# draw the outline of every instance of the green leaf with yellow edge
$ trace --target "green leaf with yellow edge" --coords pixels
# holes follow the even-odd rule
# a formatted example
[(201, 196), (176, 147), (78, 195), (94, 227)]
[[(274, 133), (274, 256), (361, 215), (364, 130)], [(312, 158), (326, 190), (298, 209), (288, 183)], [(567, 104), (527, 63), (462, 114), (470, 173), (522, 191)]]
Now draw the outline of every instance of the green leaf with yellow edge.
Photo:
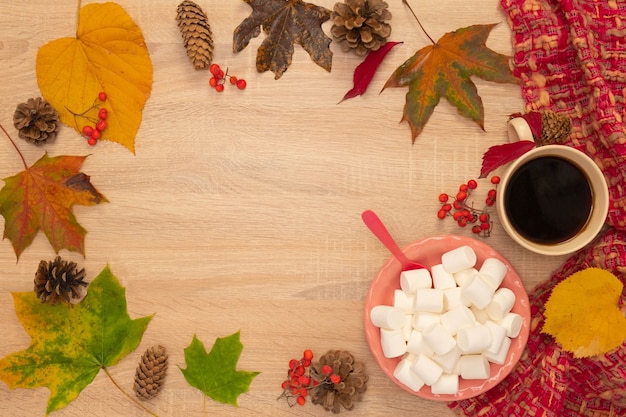
[(190, 385), (200, 390), (207, 396), (219, 402), (237, 406), (237, 399), (240, 394), (248, 391), (250, 383), (260, 372), (239, 371), (235, 369), (243, 348), (239, 338), (241, 333), (237, 332), (225, 338), (217, 338), (211, 352), (207, 354), (203, 343), (194, 336), (190, 345), (184, 350), (186, 369), (180, 368), (185, 378)]
[(86, 157), (82, 156), (59, 156), (51, 158), (44, 154), (38, 161), (24, 171), (5, 179), (5, 185), (0, 191), (0, 213), (5, 219), (4, 238), (10, 239), (18, 259), (25, 248), (31, 244), (38, 232), (42, 230), (57, 254), (61, 249), (77, 251), (84, 255), (84, 239), (86, 231), (76, 220), (72, 212), (73, 205), (93, 206), (108, 201), (90, 182), (90, 177), (79, 171)]
[[(58, 112), (62, 122), (80, 132), (85, 125), (94, 125), (97, 120), (98, 107), (108, 108), (107, 128), (102, 132), (102, 139), (116, 142), (135, 152), (135, 137), (141, 123), (143, 107), (151, 92), (153, 75), (151, 59), (140, 29), (122, 7), (114, 2), (88, 4), (80, 9), (76, 37), (59, 38), (39, 48), (36, 65), (37, 78), (42, 95)], [(106, 102), (100, 102), (97, 98), (100, 91), (107, 93)]]
[(502, 83), (519, 83), (518, 79), (514, 77), (509, 68), (509, 58), (486, 47), (487, 37), (496, 24), (474, 25), (444, 34), (437, 42), (423, 48), (397, 68), (387, 81), (383, 89), (391, 87), (409, 87), (404, 108), (402, 121), (407, 121), (411, 128), (413, 144), (422, 131), (439, 103), (441, 97), (445, 97), (457, 109), (460, 114), (474, 121), (484, 130), (484, 112), (482, 100), (478, 93), (476, 86), (470, 77), (477, 76), (487, 81)]
[(34, 292), (13, 293), (16, 315), (32, 340), (28, 349), (8, 355), (0, 360), (0, 377), (11, 389), (47, 387), (51, 393), (47, 407), (47, 413), (60, 409), (76, 398), (84, 388), (90, 384), (101, 369), (115, 365), (138, 346), (152, 316), (131, 320), (127, 312), (125, 290), (107, 266), (92, 282), (84, 299), (78, 304), (61, 303), (56, 305), (41, 303)]
[(545, 306), (545, 321), (542, 332), (553, 336), (563, 349), (572, 353), (577, 358), (587, 357), (608, 352), (621, 345), (626, 338), (626, 319), (618, 304), (622, 291), (623, 285), (619, 279), (610, 272), (599, 268), (588, 268), (573, 274), (555, 286)]

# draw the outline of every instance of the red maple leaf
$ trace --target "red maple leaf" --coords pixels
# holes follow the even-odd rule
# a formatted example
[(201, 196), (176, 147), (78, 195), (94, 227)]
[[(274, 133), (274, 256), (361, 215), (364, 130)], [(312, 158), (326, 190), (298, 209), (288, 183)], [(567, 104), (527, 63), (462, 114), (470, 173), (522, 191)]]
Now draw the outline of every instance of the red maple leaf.
[(42, 230), (57, 254), (61, 249), (80, 252), (84, 257), (84, 237), (87, 231), (78, 223), (71, 210), (74, 204), (89, 206), (107, 202), (106, 198), (96, 190), (90, 182), (89, 176), (78, 171), (86, 157), (74, 156), (60, 156), (51, 158), (44, 154), (39, 160), (25, 170), (11, 177), (4, 179), (5, 185), (0, 191), (0, 212), (5, 220), (4, 238), (8, 238), (11, 242), (18, 259), (25, 248), (31, 244), (40, 229)]

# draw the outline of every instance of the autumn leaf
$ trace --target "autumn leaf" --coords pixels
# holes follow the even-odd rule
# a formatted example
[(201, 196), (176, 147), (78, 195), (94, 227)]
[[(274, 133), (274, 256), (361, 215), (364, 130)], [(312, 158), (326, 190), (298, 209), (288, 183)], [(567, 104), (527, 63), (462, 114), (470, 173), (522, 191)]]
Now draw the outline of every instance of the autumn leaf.
[(63, 249), (80, 252), (84, 256), (84, 238), (87, 232), (77, 221), (72, 211), (73, 205), (91, 206), (107, 201), (105, 197), (97, 191), (90, 181), (90, 177), (79, 171), (86, 156), (61, 156), (50, 158), (45, 154), (30, 167), (14, 176), (4, 179), (5, 185), (0, 191), (0, 212), (5, 220), (4, 237), (10, 240), (18, 259), (25, 248), (31, 244), (39, 230), (43, 231), (56, 253)]
[(219, 402), (237, 406), (237, 399), (240, 394), (248, 391), (250, 383), (260, 372), (237, 371), (236, 366), (243, 348), (240, 342), (239, 331), (225, 338), (217, 338), (214, 345), (208, 355), (202, 342), (194, 335), (191, 343), (184, 351), (187, 368), (181, 370), (185, 378), (190, 385), (200, 390), (207, 396)]
[(298, 0), (243, 0), (253, 8), (252, 14), (244, 20), (234, 31), (233, 52), (239, 52), (245, 48), (251, 40), (259, 35), (262, 26), (266, 36), (257, 52), (256, 65), (258, 72), (273, 71), (276, 79), (281, 77), (291, 64), (295, 43), (301, 45), (315, 63), (330, 72), (332, 64), (332, 53), (329, 47), (331, 40), (321, 28), (321, 24), (330, 18), (331, 10)]
[[(102, 133), (101, 139), (117, 142), (134, 152), (135, 148), (135, 137), (141, 123), (143, 107), (150, 94), (152, 85), (152, 63), (141, 31), (122, 7), (114, 2), (88, 4), (80, 9), (76, 38), (63, 38), (52, 41), (40, 48), (37, 55), (36, 70), (38, 82), (42, 95), (58, 112), (62, 122), (80, 132), (85, 125), (94, 125), (97, 120), (98, 107), (103, 106), (108, 109), (107, 127)], [(101, 104), (97, 98), (100, 91), (107, 93), (107, 100)]]
[(541, 331), (553, 336), (563, 349), (572, 353), (577, 358), (592, 356), (608, 352), (620, 346), (626, 338), (626, 319), (619, 306), (619, 300), (622, 292), (623, 286), (620, 280), (610, 272), (599, 268), (588, 268), (573, 274), (555, 286), (545, 306), (545, 322)]
[(505, 144), (492, 146), (484, 153), (481, 170), (479, 178), (485, 178), (491, 172), (499, 167), (504, 165), (516, 159), (532, 149), (536, 146), (535, 142), (527, 140), (522, 140), (516, 142)]
[(128, 314), (124, 289), (107, 266), (92, 282), (84, 299), (78, 304), (62, 303), (55, 305), (40, 302), (34, 292), (13, 293), (16, 315), (32, 340), (28, 349), (8, 355), (0, 360), (0, 377), (11, 389), (46, 387), (51, 391), (47, 406), (47, 413), (60, 409), (79, 396), (82, 390), (91, 383), (101, 369), (115, 365), (137, 347), (152, 316), (131, 320)]
[(451, 104), (455, 106), (460, 114), (474, 121), (484, 130), (484, 111), (482, 102), (471, 76), (477, 76), (485, 80), (501, 83), (518, 83), (509, 68), (507, 56), (495, 52), (486, 47), (485, 43), (489, 34), (495, 25), (475, 25), (447, 33), (437, 42), (423, 48), (395, 70), (386, 83), (383, 90), (390, 87), (408, 87), (402, 120), (410, 124), (413, 144), (422, 131), (439, 102), (441, 97), (445, 97)]
[(403, 42), (388, 42), (380, 48), (374, 51), (369, 51), (363, 62), (356, 67), (353, 76), (353, 88), (346, 93), (341, 101), (356, 97), (365, 93), (379, 66), (392, 48)]

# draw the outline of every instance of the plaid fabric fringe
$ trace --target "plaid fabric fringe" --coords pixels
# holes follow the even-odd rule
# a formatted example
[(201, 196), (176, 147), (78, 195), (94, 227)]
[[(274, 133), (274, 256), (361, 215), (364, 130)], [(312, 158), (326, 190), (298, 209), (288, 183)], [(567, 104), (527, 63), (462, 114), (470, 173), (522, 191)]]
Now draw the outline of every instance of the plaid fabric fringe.
[[(570, 257), (561, 267), (529, 294), (532, 320), (528, 344), (517, 366), (503, 382), (486, 393), (471, 399), (450, 403), (449, 407), (460, 415), (490, 417), (609, 417), (626, 416), (626, 343), (609, 353), (591, 358), (576, 359), (547, 336), (540, 333), (544, 320), (544, 306), (554, 285), (575, 272), (588, 267), (598, 267), (611, 271), (626, 284), (626, 141), (623, 122), (626, 115), (626, 2), (618, 0), (500, 0), (513, 34), (513, 71), (522, 81), (521, 92), (526, 104), (525, 111), (548, 109), (569, 115), (574, 128), (567, 144), (580, 150), (592, 157), (604, 172), (609, 188), (611, 200), (606, 231), (589, 246)], [(626, 300), (626, 291), (621, 299)]]

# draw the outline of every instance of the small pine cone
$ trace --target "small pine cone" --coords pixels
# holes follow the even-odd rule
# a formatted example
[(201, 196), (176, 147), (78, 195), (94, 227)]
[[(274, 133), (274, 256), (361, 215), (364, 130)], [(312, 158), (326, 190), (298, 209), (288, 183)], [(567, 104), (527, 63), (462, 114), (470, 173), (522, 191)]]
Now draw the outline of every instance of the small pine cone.
[(160, 345), (155, 345), (145, 351), (137, 367), (134, 382), (134, 390), (137, 397), (143, 400), (148, 400), (157, 396), (164, 384), (168, 363), (168, 356), (164, 347)]
[(336, 3), (331, 14), (331, 19), (333, 23), (331, 30), (332, 35), (338, 42), (344, 51), (353, 51), (360, 56), (366, 55), (368, 51), (378, 49), (384, 45), (391, 32), (391, 26), (385, 22), (393, 17), (388, 9), (388, 4), (382, 0), (345, 0), (344, 3)]
[(54, 141), (57, 135), (57, 131), (60, 127), (59, 116), (56, 110), (46, 101), (40, 97), (27, 99), (27, 101), (18, 105), (14, 113), (13, 120), (14, 125), (18, 132), (19, 137), (31, 143), (39, 145)]
[[(361, 401), (366, 390), (369, 377), (365, 372), (365, 364), (361, 362), (357, 362), (352, 354), (348, 351), (332, 350), (321, 356), (318, 362), (312, 365), (311, 370), (311, 377), (318, 383), (311, 389), (310, 394), (312, 403), (321, 405), (327, 411), (331, 411), (336, 414), (340, 412), (342, 407), (348, 410), (353, 409), (355, 401)], [(323, 365), (329, 365), (332, 369), (332, 374), (338, 375), (341, 379), (336, 383), (331, 382), (329, 376), (322, 372)]]
[(571, 120), (567, 115), (555, 113), (551, 111), (542, 111), (542, 131), (540, 140), (542, 145), (553, 144), (557, 144), (565, 142), (570, 135), (572, 126), (571, 124)]
[(176, 19), (184, 42), (184, 46), (191, 61), (195, 69), (208, 69), (212, 61), (213, 47), (213, 41), (212, 34), (206, 13), (193, 1), (186, 0), (178, 5)]
[(54, 261), (40, 261), (34, 280), (34, 291), (42, 303), (56, 304), (61, 300), (70, 303), (70, 297), (76, 299), (81, 296), (80, 286), (87, 286), (87, 282), (84, 281), (85, 276), (85, 272), (84, 268), (78, 271), (76, 262), (66, 261), (62, 260), (60, 256), (57, 256)]

